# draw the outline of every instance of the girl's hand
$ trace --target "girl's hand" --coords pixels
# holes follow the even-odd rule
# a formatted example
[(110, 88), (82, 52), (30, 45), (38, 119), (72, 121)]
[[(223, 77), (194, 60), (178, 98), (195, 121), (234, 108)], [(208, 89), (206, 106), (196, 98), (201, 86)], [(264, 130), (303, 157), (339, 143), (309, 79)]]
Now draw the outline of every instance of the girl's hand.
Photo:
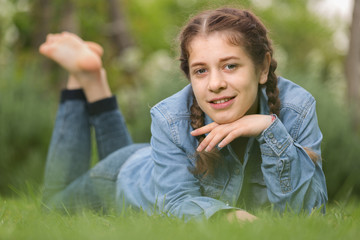
[(208, 133), (206, 137), (197, 148), (197, 151), (202, 152), (205, 148), (205, 151), (210, 151), (217, 145), (222, 148), (223, 147), (230, 143), (235, 139), (239, 137), (253, 137), (257, 136), (268, 127), (269, 127), (275, 118), (271, 115), (263, 115), (255, 114), (253, 115), (247, 115), (233, 122), (225, 124), (218, 124), (215, 122), (212, 123), (197, 129), (191, 132), (191, 136), (197, 136), (202, 135)]
[(243, 222), (247, 221), (249, 222), (253, 222), (253, 221), (258, 219), (257, 217), (243, 210), (236, 210), (238, 211), (231, 212), (227, 214), (227, 220), (230, 222), (234, 222), (232, 221), (237, 220), (239, 222)]

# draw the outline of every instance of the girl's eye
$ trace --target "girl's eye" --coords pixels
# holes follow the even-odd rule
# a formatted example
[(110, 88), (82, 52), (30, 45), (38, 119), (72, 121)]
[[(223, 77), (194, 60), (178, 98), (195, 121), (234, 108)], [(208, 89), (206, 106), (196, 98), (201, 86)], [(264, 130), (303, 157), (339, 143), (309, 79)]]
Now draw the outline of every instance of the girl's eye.
[(206, 69), (204, 68), (199, 69), (195, 70), (195, 74), (200, 75), (206, 73)]
[(238, 66), (235, 64), (227, 64), (225, 67), (226, 70), (232, 70), (236, 68)]

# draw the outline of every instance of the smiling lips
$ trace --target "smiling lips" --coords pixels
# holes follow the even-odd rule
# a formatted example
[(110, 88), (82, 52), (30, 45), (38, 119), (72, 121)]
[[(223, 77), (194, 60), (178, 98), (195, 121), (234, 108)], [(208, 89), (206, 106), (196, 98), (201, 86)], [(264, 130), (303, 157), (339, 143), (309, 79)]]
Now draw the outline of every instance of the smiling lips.
[(225, 97), (223, 98), (216, 99), (209, 101), (209, 102), (211, 106), (215, 109), (222, 109), (226, 108), (231, 105), (234, 101), (235, 97)]

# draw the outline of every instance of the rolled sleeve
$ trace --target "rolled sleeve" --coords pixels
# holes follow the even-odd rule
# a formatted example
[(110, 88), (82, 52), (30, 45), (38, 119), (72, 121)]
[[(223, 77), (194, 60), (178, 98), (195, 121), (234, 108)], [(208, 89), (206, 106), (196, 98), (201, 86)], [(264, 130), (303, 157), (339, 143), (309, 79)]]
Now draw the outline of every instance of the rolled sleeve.
[(322, 135), (318, 126), (315, 108), (315, 99), (311, 104), (296, 116), (299, 121), (298, 128), (295, 132), (294, 126), (287, 126), (278, 118), (256, 139), (259, 143), (263, 161), (261, 166), (268, 192), (269, 201), (273, 203), (277, 209), (281, 211), (288, 207), (298, 213), (302, 209), (306, 210), (310, 212), (315, 208), (325, 205), (327, 199), (327, 195), (325, 179), (321, 166), (321, 158), (315, 164), (303, 148), (308, 147), (317, 154), (321, 156), (320, 144), (322, 139)]
[(280, 156), (293, 142), (292, 138), (287, 131), (285, 127), (280, 120), (276, 117), (275, 121), (266, 129), (265, 129), (261, 135), (257, 137), (257, 139), (260, 144), (261, 149), (263, 153), (266, 153), (270, 155), (276, 154), (276, 156)]

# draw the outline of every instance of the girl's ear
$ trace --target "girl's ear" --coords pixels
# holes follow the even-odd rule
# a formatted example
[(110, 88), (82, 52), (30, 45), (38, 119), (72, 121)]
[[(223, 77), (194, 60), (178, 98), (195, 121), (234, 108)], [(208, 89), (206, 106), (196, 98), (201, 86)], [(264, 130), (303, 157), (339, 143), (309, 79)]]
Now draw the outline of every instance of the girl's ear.
[(271, 56), (269, 52), (267, 52), (264, 58), (264, 60), (260, 74), (259, 82), (260, 84), (264, 84), (266, 83), (268, 79), (268, 75), (271, 61)]

